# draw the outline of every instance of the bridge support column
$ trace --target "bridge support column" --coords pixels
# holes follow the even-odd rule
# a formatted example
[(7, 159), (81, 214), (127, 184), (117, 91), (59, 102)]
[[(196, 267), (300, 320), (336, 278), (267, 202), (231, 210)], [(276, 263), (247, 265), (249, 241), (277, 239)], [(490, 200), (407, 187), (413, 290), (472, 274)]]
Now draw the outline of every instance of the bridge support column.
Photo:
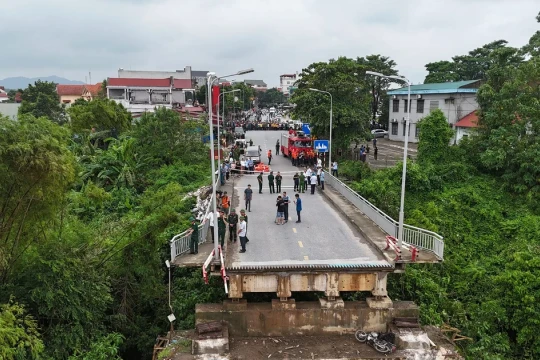
[(339, 274), (337, 273), (330, 273), (330, 272), (326, 274), (326, 289), (324, 293), (329, 299), (333, 299), (340, 296), (339, 288)]
[(366, 301), (369, 307), (373, 309), (388, 309), (393, 307), (393, 303), (391, 299), (387, 295), (387, 277), (388, 273), (384, 272), (380, 272), (376, 274), (375, 281), (375, 285), (372, 291), (372, 295), (375, 297), (367, 298)]
[(236, 275), (231, 275), (229, 278), (229, 298), (234, 299), (241, 299), (243, 296), (243, 290), (242, 284), (243, 282), (242, 275), (234, 274)]
[(291, 289), (290, 277), (287, 273), (287, 275), (279, 275), (277, 281), (278, 279), (277, 290), (277, 295), (280, 299), (281, 301), (285, 301), (292, 296)]
[(377, 272), (375, 279), (375, 284), (372, 293), (375, 297), (383, 297), (387, 296), (387, 277), (388, 273), (386, 272), (379, 272), (378, 274)]

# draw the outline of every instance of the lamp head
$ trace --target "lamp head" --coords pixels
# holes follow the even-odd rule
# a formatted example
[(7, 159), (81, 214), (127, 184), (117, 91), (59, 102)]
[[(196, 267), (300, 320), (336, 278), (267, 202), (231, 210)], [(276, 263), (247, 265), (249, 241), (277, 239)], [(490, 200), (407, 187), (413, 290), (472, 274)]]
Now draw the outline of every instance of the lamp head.
[(313, 88), (309, 88), (310, 91), (320, 92), (320, 90)]
[(166, 260), (165, 263), (168, 269), (169, 267), (170, 269), (170, 264), (169, 260)]
[(216, 75), (215, 72), (208, 72), (207, 75), (207, 77), (215, 76)]
[(242, 70), (237, 72), (236, 75), (242, 75), (254, 72), (254, 69), (252, 68), (244, 70)]

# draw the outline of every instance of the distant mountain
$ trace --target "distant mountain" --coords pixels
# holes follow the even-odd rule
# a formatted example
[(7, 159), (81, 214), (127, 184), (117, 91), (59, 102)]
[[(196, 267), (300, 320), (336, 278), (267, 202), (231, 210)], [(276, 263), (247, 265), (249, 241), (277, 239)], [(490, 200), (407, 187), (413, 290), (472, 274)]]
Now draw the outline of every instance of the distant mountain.
[(29, 84), (34, 84), (38, 80), (53, 82), (60, 84), (74, 84), (72, 85), (81, 84), (86, 84), (81, 81), (75, 81), (56, 76), (52, 76), (40, 77), (33, 78), (21, 77), (14, 77), (6, 78), (0, 81), (0, 86), (4, 86), (4, 88), (9, 89), (14, 89), (16, 90), (20, 88), (23, 89), (27, 88)]

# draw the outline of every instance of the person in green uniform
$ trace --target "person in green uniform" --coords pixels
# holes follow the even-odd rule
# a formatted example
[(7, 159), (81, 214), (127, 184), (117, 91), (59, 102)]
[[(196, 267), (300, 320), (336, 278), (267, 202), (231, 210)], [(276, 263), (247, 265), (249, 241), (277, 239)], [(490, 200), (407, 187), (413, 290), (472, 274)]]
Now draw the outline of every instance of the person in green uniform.
[(268, 176), (268, 178), (270, 194), (275, 193), (274, 181), (274, 177), (273, 172), (272, 170)]
[[(248, 224), (247, 226), (248, 220), (248, 215), (247, 215), (245, 210), (243, 209), (240, 211), (240, 215), (242, 218), (243, 216), (246, 223), (246, 238), (247, 236), (247, 230)], [(249, 242), (248, 238), (246, 241), (247, 242)]]
[(191, 235), (190, 244), (190, 254), (197, 254), (198, 252), (199, 229), (199, 227), (194, 217), (190, 217), (191, 224), (190, 229), (188, 235)]
[(258, 182), (259, 186), (259, 191), (260, 195), (262, 193), (263, 183), (263, 172), (261, 172), (257, 177)]
[(300, 188), (299, 191), (301, 191), (303, 194), (305, 191), (305, 185), (306, 187), (305, 180), (305, 176), (303, 171), (301, 171), (299, 177)]
[(277, 190), (278, 193), (281, 193), (281, 188), (282, 176), (278, 170), (276, 177), (275, 175), (275, 178)]
[(233, 208), (228, 216), (227, 221), (229, 225), (229, 241), (232, 241), (236, 242), (237, 238), (237, 225), (239, 221), (238, 215), (235, 213), (235, 209)]
[(224, 216), (224, 211), (220, 209), (219, 214), (218, 221), (218, 240), (220, 243), (222, 249), (224, 249), (225, 236), (226, 232), (227, 222)]

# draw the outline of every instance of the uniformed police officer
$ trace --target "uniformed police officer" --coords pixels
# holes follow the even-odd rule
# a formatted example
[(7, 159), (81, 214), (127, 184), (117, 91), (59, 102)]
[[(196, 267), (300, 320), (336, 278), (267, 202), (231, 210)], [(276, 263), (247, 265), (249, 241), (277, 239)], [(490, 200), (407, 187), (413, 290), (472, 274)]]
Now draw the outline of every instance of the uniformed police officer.
[(197, 254), (198, 252), (198, 247), (199, 231), (199, 227), (194, 217), (190, 217), (191, 224), (190, 227), (189, 234), (191, 235), (190, 242), (190, 254)]
[(261, 172), (257, 177), (258, 182), (259, 186), (259, 191), (260, 195), (262, 193), (263, 183), (263, 172)]
[(228, 216), (227, 221), (229, 224), (229, 241), (233, 241), (236, 242), (237, 238), (237, 225), (239, 220), (234, 208), (233, 208)]
[(282, 176), (278, 170), (276, 177), (275, 175), (275, 177), (277, 192), (277, 193), (281, 193), (281, 188)]
[(226, 227), (227, 223), (224, 214), (223, 210), (219, 210), (219, 216), (217, 220), (218, 226), (218, 240), (220, 243), (222, 250), (224, 247), (225, 237), (226, 231)]
[(274, 176), (272, 170), (268, 176), (268, 178), (270, 194), (275, 193), (274, 180)]

